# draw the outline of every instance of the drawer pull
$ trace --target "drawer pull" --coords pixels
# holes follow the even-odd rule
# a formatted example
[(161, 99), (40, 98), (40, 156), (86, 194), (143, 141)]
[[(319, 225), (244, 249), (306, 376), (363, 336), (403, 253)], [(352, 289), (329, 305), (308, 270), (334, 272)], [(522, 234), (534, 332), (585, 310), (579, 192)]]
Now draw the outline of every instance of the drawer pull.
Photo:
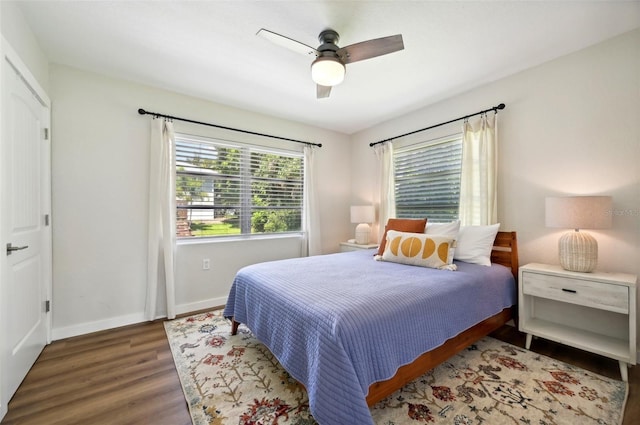
[(574, 293), (574, 294), (578, 292), (575, 290), (562, 288), (562, 290), (563, 292)]

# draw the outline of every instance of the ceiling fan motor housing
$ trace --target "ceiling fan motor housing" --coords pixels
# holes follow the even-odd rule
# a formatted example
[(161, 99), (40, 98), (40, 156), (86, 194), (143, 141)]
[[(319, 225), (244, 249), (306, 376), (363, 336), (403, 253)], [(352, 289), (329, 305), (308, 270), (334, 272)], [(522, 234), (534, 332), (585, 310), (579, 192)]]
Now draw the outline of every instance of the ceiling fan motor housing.
[(339, 61), (344, 64), (340, 56), (337, 52), (339, 48), (336, 43), (339, 41), (339, 34), (335, 31), (331, 29), (323, 30), (319, 35), (319, 40), (322, 44), (317, 48), (318, 57), (333, 58)]
[[(317, 49), (320, 51), (327, 45), (333, 45), (333, 50), (338, 50), (337, 44), (339, 40), (339, 34), (334, 30), (330, 29), (326, 29), (321, 32), (318, 37), (319, 40), (322, 45)], [(331, 48), (331, 46), (327, 46), (327, 48)]]

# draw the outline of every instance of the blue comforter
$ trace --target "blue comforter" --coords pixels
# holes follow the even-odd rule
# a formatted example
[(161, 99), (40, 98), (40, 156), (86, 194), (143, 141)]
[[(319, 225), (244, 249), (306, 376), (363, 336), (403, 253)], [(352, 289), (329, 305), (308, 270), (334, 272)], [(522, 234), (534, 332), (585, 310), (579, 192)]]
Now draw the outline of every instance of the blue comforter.
[(267, 346), (289, 373), (307, 388), (312, 415), (322, 425), (373, 424), (366, 398), (370, 384), (392, 377), (400, 366), (410, 363), (421, 354), (438, 346), (462, 331), (514, 304), (516, 300), (516, 287), (509, 268), (497, 265), (489, 267), (457, 262), (458, 271), (446, 271), (373, 260), (372, 250), (358, 251), (261, 263), (245, 267), (238, 272), (230, 291), (224, 315), (244, 324)]

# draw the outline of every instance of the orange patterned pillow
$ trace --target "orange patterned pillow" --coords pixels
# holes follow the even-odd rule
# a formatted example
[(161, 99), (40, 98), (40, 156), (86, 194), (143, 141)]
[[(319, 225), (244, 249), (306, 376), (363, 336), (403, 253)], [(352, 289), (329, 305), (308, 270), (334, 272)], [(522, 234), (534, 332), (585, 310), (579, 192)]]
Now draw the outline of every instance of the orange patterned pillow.
[(441, 269), (456, 270), (456, 266), (449, 263), (450, 247), (455, 245), (455, 238), (443, 235), (444, 236), (429, 235), (422, 233), (415, 233), (399, 232), (391, 230), (387, 233), (387, 244), (384, 252), (382, 256), (383, 261), (395, 262), (403, 264)]
[(423, 233), (425, 230), (427, 219), (407, 219), (389, 218), (385, 227), (385, 231), (381, 239), (377, 255), (383, 255), (385, 249), (387, 237), (387, 231), (392, 230), (403, 232), (418, 233)]

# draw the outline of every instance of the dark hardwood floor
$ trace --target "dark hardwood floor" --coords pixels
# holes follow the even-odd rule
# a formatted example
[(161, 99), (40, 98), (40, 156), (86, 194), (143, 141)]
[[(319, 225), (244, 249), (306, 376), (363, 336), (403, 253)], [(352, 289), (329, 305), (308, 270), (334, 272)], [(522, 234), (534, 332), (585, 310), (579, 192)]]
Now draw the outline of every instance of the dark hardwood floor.
[[(47, 346), (9, 404), (9, 410), (1, 424), (66, 425), (80, 424), (103, 425), (147, 424), (160, 425), (181, 425), (192, 423), (161, 320), (57, 341)], [(531, 346), (534, 351), (615, 379), (620, 379), (618, 365), (616, 361), (536, 338)], [(640, 414), (640, 366), (635, 366), (629, 371), (630, 389), (623, 425), (639, 424)], [(523, 347), (525, 337), (510, 326), (504, 326), (491, 335), (496, 338)]]
[(102, 425), (147, 424), (187, 425), (191, 423), (188, 410), (161, 320), (52, 342), (46, 347), (10, 402), (8, 412), (1, 424), (65, 425), (82, 424)]

